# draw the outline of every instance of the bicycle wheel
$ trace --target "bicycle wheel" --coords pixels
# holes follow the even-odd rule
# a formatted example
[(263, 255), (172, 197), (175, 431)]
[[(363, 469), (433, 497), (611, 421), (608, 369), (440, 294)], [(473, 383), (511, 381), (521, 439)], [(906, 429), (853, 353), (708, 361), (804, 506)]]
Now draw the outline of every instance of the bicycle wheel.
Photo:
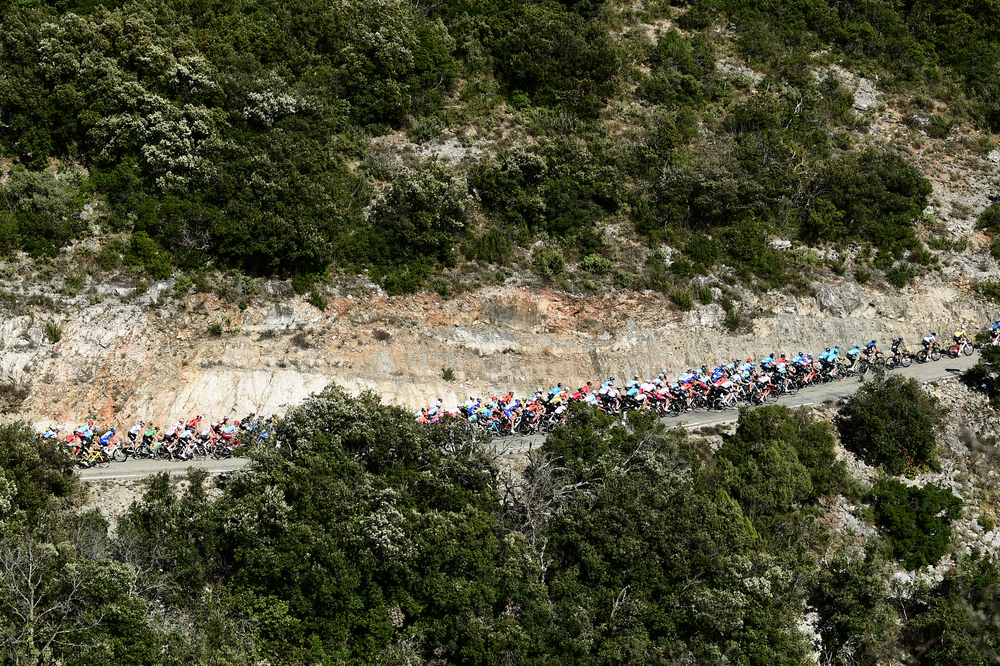
[(935, 349), (930, 352), (930, 360), (935, 362), (941, 359), (941, 353), (939, 349)]
[(784, 388), (785, 392), (790, 395), (794, 395), (798, 393), (799, 387), (795, 382), (791, 381), (787, 381)]
[(128, 457), (125, 451), (121, 449), (116, 448), (113, 453), (113, 460), (116, 462), (124, 462)]
[(199, 461), (205, 460), (207, 456), (207, 453), (204, 448), (200, 445), (195, 444), (191, 449), (190, 453), (192, 460)]
[(97, 458), (94, 463), (95, 466), (99, 468), (106, 468), (110, 466), (111, 460), (107, 455), (102, 452)]
[(857, 370), (859, 374), (864, 375), (868, 374), (869, 367), (869, 363), (863, 360), (859, 364)]
[(971, 345), (966, 344), (963, 348), (962, 353), (966, 356), (970, 356), (974, 354), (975, 350), (975, 348)]
[(912, 357), (907, 354), (903, 354), (899, 361), (899, 365), (905, 368), (910, 366), (912, 362)]

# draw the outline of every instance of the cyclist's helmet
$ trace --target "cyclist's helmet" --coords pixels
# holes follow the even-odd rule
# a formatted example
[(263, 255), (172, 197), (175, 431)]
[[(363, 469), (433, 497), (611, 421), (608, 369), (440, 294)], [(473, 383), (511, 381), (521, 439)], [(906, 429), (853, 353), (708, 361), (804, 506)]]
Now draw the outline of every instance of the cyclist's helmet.
[(876, 340), (874, 339), (872, 339), (871, 342), (871, 344), (876, 344)]
[(140, 426), (145, 426), (146, 424), (146, 422), (144, 421), (140, 421)]
[(237, 421), (234, 421), (234, 425), (240, 425), (240, 421), (239, 420), (235, 420)]
[(90, 420), (87, 425), (89, 426), (93, 426), (94, 425), (94, 421)]
[(931, 335), (936, 337), (936, 332), (932, 332)]
[(114, 433), (116, 432), (116, 428), (112, 427), (109, 431), (110, 433)]

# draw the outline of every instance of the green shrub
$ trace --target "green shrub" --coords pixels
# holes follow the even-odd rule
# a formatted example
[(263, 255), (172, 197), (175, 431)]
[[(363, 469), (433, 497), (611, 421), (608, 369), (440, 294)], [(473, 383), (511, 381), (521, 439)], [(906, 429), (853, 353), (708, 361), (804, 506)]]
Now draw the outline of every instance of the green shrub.
[(82, 275), (68, 275), (64, 277), (62, 286), (60, 292), (69, 296), (75, 296), (80, 293), (84, 285), (84, 279)]
[(445, 381), (453, 381), (455, 378), (455, 372), (453, 368), (449, 367), (442, 367), (442, 379)]
[(856, 281), (861, 284), (866, 284), (870, 280), (871, 276), (871, 272), (865, 270), (858, 268), (860, 269), (856, 269), (855, 274)]
[(711, 268), (718, 260), (720, 249), (718, 242), (704, 235), (698, 235), (693, 238), (685, 248), (684, 252), (695, 264), (699, 264), (707, 268)]
[(947, 550), (951, 535), (950, 523), (962, 514), (963, 502), (950, 491), (933, 484), (926, 484), (923, 488), (909, 487), (894, 479), (886, 479), (875, 485), (870, 492), (869, 499), (875, 507), (878, 525), (885, 530), (891, 541), (895, 557), (907, 568), (912, 570), (937, 563)]
[(176, 278), (173, 293), (174, 298), (180, 298), (188, 294), (193, 285), (193, 281), (187, 275), (180, 275)]
[(310, 292), (308, 300), (309, 303), (321, 311), (325, 311), (327, 305), (327, 301), (319, 291), (315, 290)]
[(172, 272), (172, 266), (169, 257), (145, 231), (138, 231), (132, 235), (124, 258), (123, 263), (137, 270), (147, 272), (155, 279), (167, 279)]
[(712, 303), (714, 298), (712, 288), (707, 285), (703, 285), (699, 291), (699, 301), (704, 305), (708, 305)]
[(1000, 301), (1000, 281), (994, 280), (977, 280), (974, 286), (974, 290), (981, 295), (995, 301)]
[(589, 254), (581, 259), (579, 266), (583, 270), (599, 275), (608, 275), (612, 273), (614, 269), (614, 262), (599, 255), (595, 254)]
[(900, 264), (886, 272), (886, 278), (892, 285), (898, 288), (904, 288), (915, 276), (915, 272), (909, 265)]
[(482, 234), (471, 237), (463, 247), (464, 254), (471, 259), (476, 259), (494, 264), (506, 264), (510, 257), (513, 247), (511, 243), (500, 229), (496, 228), (486, 229)]
[(113, 270), (119, 266), (121, 262), (121, 253), (109, 244), (105, 243), (101, 247), (96, 256), (96, 260), (99, 267), (103, 270), (108, 271)]
[(559, 250), (547, 248), (540, 248), (535, 251), (533, 265), (537, 273), (547, 278), (553, 278), (562, 274), (565, 269), (565, 261), (562, 254)]
[(977, 222), (977, 228), (984, 230), (992, 234), (1000, 233), (1000, 204), (990, 204), (980, 215)]
[(419, 144), (425, 143), (441, 135), (443, 128), (439, 119), (431, 117), (411, 118), (407, 130), (407, 137), (413, 142)]
[(837, 422), (843, 446), (860, 456), (870, 465), (880, 465), (892, 474), (902, 474), (908, 465), (934, 465), (937, 431), (944, 413), (937, 399), (924, 391), (915, 379), (895, 375), (890, 377), (878, 376), (864, 384), (839, 411)]
[(672, 302), (682, 311), (689, 311), (693, 309), (694, 301), (689, 291), (682, 289), (676, 289), (671, 291), (669, 296)]
[(214, 336), (218, 337), (222, 335), (225, 330), (225, 325), (220, 321), (212, 323), (209, 327), (209, 333)]
[(840, 488), (847, 478), (845, 464), (836, 460), (834, 432), (828, 423), (814, 419), (804, 410), (793, 412), (782, 406), (767, 406), (752, 410), (741, 410), (736, 433), (724, 442), (715, 457), (717, 480), (750, 516), (786, 514), (796, 505), (803, 504)]
[(54, 344), (59, 342), (62, 338), (63, 332), (61, 325), (51, 321), (45, 323), (45, 334), (50, 343)]
[(321, 276), (314, 273), (298, 273), (292, 276), (292, 284), (293, 288), (297, 294), (306, 294), (312, 291), (316, 283), (320, 281)]

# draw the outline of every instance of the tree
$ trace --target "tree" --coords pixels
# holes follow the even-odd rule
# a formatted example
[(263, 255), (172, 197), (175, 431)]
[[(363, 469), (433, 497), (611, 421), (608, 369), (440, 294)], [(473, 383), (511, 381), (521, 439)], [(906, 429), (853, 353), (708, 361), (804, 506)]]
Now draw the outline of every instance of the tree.
[(893, 547), (894, 555), (910, 570), (936, 564), (945, 553), (951, 537), (950, 522), (961, 516), (963, 502), (949, 490), (929, 483), (922, 488), (908, 487), (895, 479), (886, 479), (872, 487), (869, 498), (875, 508), (877, 523), (887, 532)]
[(876, 376), (857, 391), (840, 410), (836, 421), (844, 446), (860, 456), (870, 465), (881, 465), (892, 474), (901, 474), (907, 465), (935, 465), (936, 436), (940, 420), (944, 413), (937, 399), (922, 390), (914, 378)]
[(735, 435), (726, 441), (715, 456), (717, 481), (743, 508), (749, 516), (787, 514), (792, 508), (838, 488), (846, 476), (844, 464), (836, 461), (833, 433), (825, 422), (815, 422), (806, 411), (791, 412), (783, 406), (768, 406), (753, 410), (742, 410)]

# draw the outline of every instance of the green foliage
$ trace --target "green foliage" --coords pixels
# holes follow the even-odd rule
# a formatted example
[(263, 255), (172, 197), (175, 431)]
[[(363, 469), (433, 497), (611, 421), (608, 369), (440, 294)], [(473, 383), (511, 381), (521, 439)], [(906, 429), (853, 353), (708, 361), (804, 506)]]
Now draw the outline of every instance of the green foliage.
[(1000, 391), (1000, 347), (995, 347), (990, 344), (981, 348), (979, 359), (976, 364), (962, 375), (962, 379), (967, 385), (987, 393), (995, 404)]
[(844, 446), (860, 456), (870, 465), (879, 465), (892, 474), (901, 474), (908, 465), (935, 465), (936, 434), (944, 412), (937, 399), (922, 390), (914, 378), (876, 376), (861, 387), (840, 410), (837, 423)]
[(455, 372), (453, 368), (449, 367), (442, 367), (442, 379), (445, 381), (453, 381), (455, 378)]
[(352, 256), (357, 263), (366, 263), (382, 272), (386, 290), (398, 293), (417, 290), (433, 265), (453, 266), (456, 234), (464, 231), (467, 210), (471, 203), (467, 189), (448, 168), (432, 162), (416, 173), (399, 176), (385, 197), (370, 214), (367, 226), (351, 231)]
[(898, 619), (889, 600), (889, 581), (892, 571), (877, 542), (866, 546), (863, 556), (836, 554), (817, 578), (810, 602), (818, 609), (819, 619), (818, 628), (831, 663), (881, 663), (898, 657), (894, 636)]
[(32, 426), (22, 421), (0, 425), (0, 445), (5, 453), (0, 459), (0, 526), (21, 525), (29, 528), (39, 524), (44, 514), (57, 510), (66, 499), (78, 489), (78, 482), (73, 473), (73, 461), (65, 454), (64, 445), (55, 438), (38, 440)]
[(914, 270), (909, 265), (901, 264), (886, 272), (886, 278), (892, 285), (898, 288), (902, 288), (906, 286), (911, 279), (915, 276)]
[(687, 256), (695, 263), (710, 268), (717, 262), (719, 254), (719, 244), (714, 240), (704, 235), (700, 235), (695, 237), (689, 242), (684, 251)]
[(953, 495), (951, 491), (932, 484), (926, 484), (923, 488), (909, 487), (894, 479), (882, 480), (872, 488), (869, 498), (876, 510), (877, 522), (886, 532), (892, 544), (894, 556), (910, 570), (937, 563), (947, 550), (951, 535), (950, 522), (961, 516), (963, 504), (962, 500)]
[(544, 277), (549, 278), (554, 278), (562, 274), (565, 269), (565, 261), (562, 252), (557, 249), (549, 248), (540, 248), (534, 252), (533, 266), (538, 273)]
[(974, 290), (985, 297), (995, 301), (1000, 301), (1000, 281), (994, 280), (978, 280), (974, 285)]
[(619, 68), (621, 56), (605, 26), (598, 20), (589, 20), (574, 12), (561, 10), (556, 3), (545, 4), (511, 3), (496, 18), (496, 36), (491, 42), (491, 52), (496, 61), (496, 74), (509, 90), (525, 92), (534, 104), (564, 108), (582, 116), (595, 116), (604, 105), (602, 98), (611, 97), (617, 88), (613, 80)]
[(821, 192), (803, 226), (803, 233), (806, 238), (814, 240), (865, 240), (878, 247), (895, 248), (901, 247), (916, 248), (917, 242), (912, 227), (912, 220), (919, 217), (931, 192), (931, 184), (921, 172), (895, 153), (873, 148), (859, 154), (850, 153), (828, 163), (822, 171), (816, 184)]
[(669, 296), (672, 302), (682, 311), (689, 311), (693, 308), (694, 302), (690, 292), (684, 289), (676, 289), (670, 292)]
[(704, 305), (708, 305), (713, 302), (714, 296), (711, 288), (707, 285), (703, 285), (699, 291), (699, 301)]
[(992, 234), (1000, 233), (1000, 204), (990, 204), (980, 215), (977, 222), (977, 228), (984, 230)]
[(501, 265), (506, 264), (509, 259), (513, 249), (512, 245), (502, 231), (497, 228), (489, 228), (482, 233), (471, 237), (463, 247), (463, 253), (470, 258)]
[(599, 275), (608, 275), (612, 273), (614, 269), (614, 262), (611, 260), (592, 253), (585, 256), (580, 260), (579, 267), (583, 270)]
[[(548, 437), (542, 450), (566, 465), (567, 478), (538, 459), (526, 473), (533, 479), (555, 478), (555, 487), (584, 483), (582, 498), (561, 505), (545, 529), (545, 550), (552, 558), (547, 579), (552, 615), (545, 631), (555, 659), (572, 653), (587, 663), (673, 661), (687, 655), (696, 660), (713, 660), (725, 649), (730, 658), (745, 663), (792, 664), (806, 657), (801, 639), (788, 630), (783, 602), (800, 594), (787, 576), (786, 563), (761, 549), (758, 535), (739, 507), (726, 493), (704, 485), (691, 467), (692, 457), (681, 432), (667, 433), (657, 419), (640, 417), (626, 428), (614, 425), (609, 417), (587, 407), (574, 410), (569, 423)], [(680, 602), (663, 604), (667, 598)]]
[(47, 171), (41, 172), (31, 171), (19, 166), (13, 169), (4, 184), (0, 186), (0, 194), (6, 205), (0, 209), (0, 250), (7, 252), (20, 248), (35, 257), (54, 256), (70, 242), (81, 234), (85, 227), (79, 215), (82, 204), (79, 191), (80, 175), (72, 171), (57, 174)]
[(185, 275), (180, 275), (176, 278), (173, 293), (174, 298), (181, 298), (188, 294), (193, 286), (193, 282), (191, 278)]
[(45, 334), (50, 343), (54, 344), (59, 342), (61, 340), (63, 332), (61, 325), (50, 321), (45, 323)]
[(571, 142), (551, 140), (531, 149), (517, 147), (501, 151), (495, 161), (482, 161), (469, 171), (469, 184), (477, 193), (483, 209), (500, 221), (501, 227), (524, 243), (534, 234), (544, 230), (551, 237), (563, 239), (583, 256), (600, 251), (603, 241), (594, 223), (617, 210), (621, 199), (619, 176), (594, 153)]
[(846, 481), (845, 463), (836, 461), (833, 431), (827, 422), (816, 421), (804, 410), (792, 412), (782, 406), (767, 406), (752, 410), (742, 409), (735, 435), (727, 440), (715, 456), (718, 482), (741, 506), (748, 516), (787, 514), (796, 506), (811, 502), (820, 496), (840, 489)]
[(116, 269), (122, 263), (122, 256), (127, 250), (127, 245), (121, 238), (113, 237), (102, 243), (102, 244), (96, 256), (96, 260), (99, 267), (103, 270), (108, 271)]
[(970, 557), (957, 556), (958, 566), (948, 571), (940, 584), (920, 594), (915, 605), (916, 614), (904, 629), (904, 637), (923, 663), (939, 666), (950, 664), (965, 666), (985, 666), (1000, 647), (1000, 634), (996, 625), (997, 591), (1000, 587), (1000, 575), (994, 562), (976, 551)]
[(129, 246), (124, 258), (123, 263), (140, 271), (148, 272), (154, 279), (167, 279), (172, 272), (172, 267), (168, 256), (147, 233), (140, 231), (132, 235)]
[(325, 311), (327, 305), (327, 301), (319, 291), (315, 290), (310, 292), (308, 300), (309, 303), (321, 311)]

